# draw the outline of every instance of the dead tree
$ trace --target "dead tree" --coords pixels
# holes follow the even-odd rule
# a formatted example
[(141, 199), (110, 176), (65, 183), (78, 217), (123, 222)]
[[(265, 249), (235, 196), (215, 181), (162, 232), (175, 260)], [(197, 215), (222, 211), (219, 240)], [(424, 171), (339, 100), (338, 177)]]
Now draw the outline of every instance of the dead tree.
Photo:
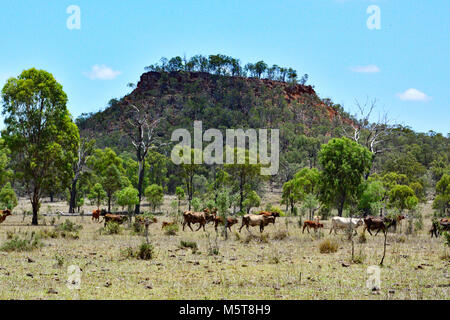
[(92, 154), (95, 142), (94, 140), (89, 140), (86, 138), (82, 138), (79, 145), (78, 150), (78, 156), (76, 161), (72, 167), (73, 172), (73, 176), (69, 190), (70, 194), (69, 209), (69, 213), (75, 213), (75, 209), (77, 205), (76, 201), (78, 189), (77, 184), (86, 164), (86, 158)]
[(139, 202), (135, 207), (135, 213), (136, 215), (140, 214), (140, 205), (143, 193), (143, 184), (145, 173), (145, 165), (146, 157), (150, 149), (154, 149), (162, 145), (157, 138), (155, 131), (160, 122), (163, 118), (158, 115), (151, 119), (148, 113), (141, 108), (131, 104), (131, 114), (129, 119), (129, 123), (131, 126), (131, 130), (129, 130), (128, 134), (135, 149), (138, 163), (138, 187), (137, 185)]
[[(360, 114), (356, 115), (357, 121), (356, 123), (352, 122), (350, 124), (354, 132), (349, 132), (344, 124), (343, 128), (345, 136), (351, 139), (365, 147), (373, 153), (372, 162), (373, 163), (377, 155), (384, 153), (387, 149), (385, 145), (394, 128), (389, 118), (387, 113), (380, 114), (378, 118), (377, 122), (370, 122), (369, 118), (371, 117), (372, 113), (376, 107), (377, 102), (376, 98), (369, 102), (368, 98), (363, 105), (357, 100), (355, 102)], [(367, 173), (365, 178), (367, 179), (371, 172)]]

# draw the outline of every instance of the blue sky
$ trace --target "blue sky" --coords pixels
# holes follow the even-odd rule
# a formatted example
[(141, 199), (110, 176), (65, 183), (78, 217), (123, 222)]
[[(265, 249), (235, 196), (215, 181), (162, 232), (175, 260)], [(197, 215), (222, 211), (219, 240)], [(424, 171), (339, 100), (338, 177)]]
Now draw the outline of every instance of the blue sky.
[[(405, 0), (295, 0), (290, 1), (240, 0), (165, 0), (103, 1), (74, 0), (68, 1), (0, 0), (0, 32), (2, 43), (0, 54), (0, 83), (2, 87), (8, 77), (18, 75), (24, 69), (34, 67), (50, 71), (63, 86), (69, 98), (69, 109), (74, 118), (85, 112), (93, 112), (104, 109), (110, 99), (121, 97), (129, 92), (128, 83), (137, 83), (146, 66), (155, 63), (163, 56), (170, 58), (177, 55), (212, 54), (220, 53), (239, 58), (243, 64), (260, 60), (297, 69), (302, 74), (307, 72), (319, 96), (343, 104), (345, 109), (353, 114), (356, 110), (354, 100), (378, 99), (378, 112), (387, 111), (394, 121), (423, 132), (432, 130), (446, 134), (450, 132), (450, 32), (450, 0), (409, 1)], [(70, 15), (66, 11), (70, 5), (77, 5), (81, 10), (81, 30), (69, 30), (65, 24)], [(370, 30), (365, 23), (371, 15), (365, 11), (372, 5), (379, 6), (381, 17), (381, 30)]]

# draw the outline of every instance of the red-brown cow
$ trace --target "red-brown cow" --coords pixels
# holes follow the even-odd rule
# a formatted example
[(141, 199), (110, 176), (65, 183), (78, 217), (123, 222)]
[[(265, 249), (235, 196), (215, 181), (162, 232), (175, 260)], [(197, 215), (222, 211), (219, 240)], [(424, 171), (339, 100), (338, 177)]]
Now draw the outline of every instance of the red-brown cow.
[[(231, 233), (231, 228), (234, 224), (238, 223), (238, 219), (235, 217), (227, 217), (227, 227)], [(217, 231), (217, 228), (219, 224), (223, 225), (224, 223), (224, 218), (219, 216), (215, 216), (213, 221), (214, 223), (215, 230)]]
[(191, 226), (191, 223), (194, 224), (198, 223), (199, 225), (198, 229), (196, 231), (203, 227), (204, 232), (205, 230), (205, 226), (206, 224), (214, 219), (214, 215), (203, 212), (199, 212), (187, 211), (183, 213), (184, 222), (183, 223), (183, 232), (185, 228), (186, 223), (191, 230), (192, 231), (194, 231)]
[(315, 221), (308, 220), (304, 222), (303, 227), (302, 233), (304, 233), (305, 228), (307, 229), (308, 233), (310, 233), (309, 229), (312, 228), (313, 228), (315, 232), (320, 228), (323, 228), (323, 224), (316, 221)]
[(381, 218), (367, 217), (365, 218), (364, 219), (365, 226), (363, 232), (367, 229), (370, 235), (372, 235), (371, 231), (373, 231), (377, 230), (376, 234), (374, 235), (377, 235), (381, 229), (385, 234), (387, 231), (387, 229), (383, 219)]
[(262, 211), (257, 214), (258, 215), (263, 215), (267, 217), (274, 217), (274, 222), (272, 223), (275, 223), (276, 218), (281, 216), (280, 215), (278, 212), (272, 212)]

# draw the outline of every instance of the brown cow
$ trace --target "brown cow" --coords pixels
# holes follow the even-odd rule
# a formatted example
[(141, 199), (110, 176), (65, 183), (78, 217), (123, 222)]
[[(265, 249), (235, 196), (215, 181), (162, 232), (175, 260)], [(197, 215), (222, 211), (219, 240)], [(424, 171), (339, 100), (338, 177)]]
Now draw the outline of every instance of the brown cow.
[(385, 234), (387, 231), (387, 229), (383, 219), (381, 218), (367, 217), (363, 219), (365, 224), (363, 232), (367, 229), (370, 235), (372, 235), (371, 231), (377, 230), (377, 233), (374, 235), (377, 235), (381, 229)]
[(163, 221), (162, 224), (162, 228), (160, 229), (163, 229), (168, 226), (171, 226), (176, 224), (176, 221), (169, 222)]
[[(235, 217), (227, 217), (227, 227), (231, 233), (231, 226), (232, 226), (237, 223), (238, 223), (238, 219)], [(224, 223), (224, 218), (219, 216), (215, 216), (213, 221), (214, 223), (215, 229), (217, 232), (217, 228), (219, 224), (223, 225)]]
[(183, 223), (183, 232), (184, 230), (186, 223), (191, 230), (192, 231), (194, 231), (191, 226), (191, 222), (193, 224), (199, 223), (199, 228), (195, 231), (198, 231), (202, 226), (204, 231), (205, 231), (205, 226), (206, 224), (214, 219), (214, 215), (203, 212), (199, 212), (187, 211), (183, 213), (184, 222)]
[(305, 228), (307, 229), (308, 233), (310, 233), (309, 229), (312, 228), (313, 228), (315, 232), (316, 232), (318, 228), (323, 228), (323, 224), (316, 221), (314, 221), (308, 220), (304, 222), (303, 227), (302, 233), (304, 233)]
[(104, 216), (106, 214), (106, 210), (104, 209), (101, 210), (97, 209), (95, 210), (93, 210), (92, 215), (92, 221), (95, 221), (99, 222), (99, 220), (100, 216)]
[(444, 218), (439, 221), (436, 221), (438, 220), (432, 222), (432, 227), (429, 232), (431, 233), (431, 237), (433, 237), (433, 235), (437, 238), (441, 233), (441, 231), (450, 231), (450, 219), (448, 218)]
[(8, 216), (12, 215), (10, 210), (8, 209), (4, 209), (6, 210), (0, 210), (0, 224), (4, 222), (7, 216)]
[(272, 212), (262, 211), (257, 214), (258, 215), (263, 215), (267, 217), (271, 217), (270, 216), (274, 217), (274, 222), (272, 223), (275, 223), (276, 218), (281, 216), (280, 215), (278, 212)]
[(239, 230), (240, 233), (242, 228), (245, 226), (250, 233), (249, 226), (259, 226), (260, 228), (260, 232), (262, 233), (264, 229), (264, 227), (268, 225), (270, 223), (274, 224), (275, 222), (275, 217), (273, 216), (267, 216), (263, 214), (259, 215), (249, 214), (242, 216), (242, 224)]

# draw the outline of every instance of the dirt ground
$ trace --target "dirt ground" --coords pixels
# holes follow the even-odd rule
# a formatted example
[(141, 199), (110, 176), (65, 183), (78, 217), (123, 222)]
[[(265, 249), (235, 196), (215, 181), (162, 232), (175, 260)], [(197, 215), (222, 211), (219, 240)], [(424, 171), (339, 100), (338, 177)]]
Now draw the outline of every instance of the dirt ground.
[[(214, 247), (216, 234), (212, 225), (208, 224), (205, 232), (182, 231), (181, 225), (176, 235), (166, 235), (161, 228), (161, 222), (172, 220), (167, 214), (174, 197), (166, 197), (162, 210), (166, 214), (158, 217), (159, 222), (149, 227), (149, 239), (155, 249), (154, 259), (142, 260), (125, 257), (124, 250), (128, 247), (137, 248), (145, 238), (141, 235), (135, 235), (126, 223), (121, 235), (100, 235), (99, 230), (103, 225), (91, 220), (89, 213), (95, 207), (85, 206), (85, 217), (42, 217), (48, 225), (35, 227), (30, 226), (31, 216), (24, 216), (21, 211), (30, 209), (26, 199), (21, 200), (13, 215), (0, 225), (0, 245), (7, 241), (7, 231), (18, 233), (55, 228), (49, 224), (53, 218), (56, 225), (67, 219), (83, 226), (79, 239), (43, 239), (44, 247), (28, 252), (0, 252), (0, 299), (445, 299), (449, 299), (450, 280), (448, 255), (450, 250), (446, 249), (442, 238), (432, 240), (427, 232), (431, 224), (429, 204), (423, 208), (424, 228), (415, 235), (405, 235), (406, 223), (395, 233), (388, 233), (385, 265), (380, 269), (381, 291), (373, 291), (365, 286), (369, 276), (367, 268), (372, 265), (378, 265), (382, 257), (384, 236), (380, 233), (377, 237), (366, 234), (367, 242), (358, 243), (359, 236), (355, 238), (355, 253), (360, 263), (350, 263), (351, 245), (343, 231), (337, 235), (329, 235), (329, 221), (324, 221), (325, 228), (321, 234), (302, 232), (297, 217), (278, 218), (275, 225), (268, 225), (261, 237), (256, 227), (252, 231), (254, 238), (244, 229), (238, 234), (240, 223), (233, 226), (229, 239), (225, 241), (220, 233), (217, 240), (218, 254), (209, 254), (210, 248)], [(70, 289), (67, 284), (70, 275), (68, 268), (71, 264), (81, 268), (81, 285), (79, 289)], [(338, 250), (334, 253), (319, 253), (319, 243), (328, 238), (338, 242)], [(52, 203), (43, 202), (41, 212), (67, 211), (67, 204), (63, 202)], [(198, 248), (197, 252), (179, 246), (181, 241), (196, 241)], [(271, 194), (263, 201), (276, 204), (280, 194)]]

